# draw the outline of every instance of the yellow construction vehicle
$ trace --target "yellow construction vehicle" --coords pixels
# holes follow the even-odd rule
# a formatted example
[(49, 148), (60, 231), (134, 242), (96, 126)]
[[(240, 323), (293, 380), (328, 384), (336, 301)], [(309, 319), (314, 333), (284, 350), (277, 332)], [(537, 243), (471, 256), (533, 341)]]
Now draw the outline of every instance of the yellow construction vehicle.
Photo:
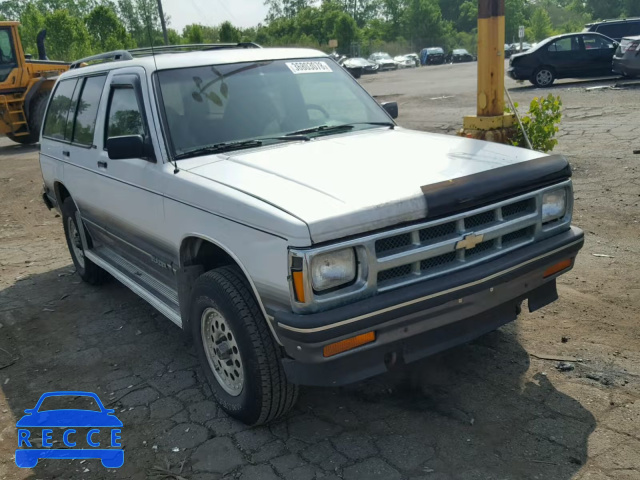
[(0, 134), (5, 134), (13, 141), (24, 144), (30, 144), (38, 141), (47, 102), (57, 76), (68, 70), (70, 65), (64, 62), (51, 61), (47, 59), (44, 43), (46, 31), (41, 31), (37, 38), (38, 54), (38, 59), (32, 59), (30, 55), (25, 55), (18, 30), (19, 22), (0, 22)]

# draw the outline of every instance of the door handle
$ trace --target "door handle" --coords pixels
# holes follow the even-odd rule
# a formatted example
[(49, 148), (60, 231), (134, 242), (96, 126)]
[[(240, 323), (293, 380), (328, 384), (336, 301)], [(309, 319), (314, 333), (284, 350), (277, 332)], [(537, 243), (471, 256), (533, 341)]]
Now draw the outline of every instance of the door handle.
[(70, 152), (65, 150), (62, 152), (63, 156), (68, 157), (70, 157)]
[(99, 161), (97, 162), (98, 168), (107, 169), (108, 165), (106, 161)]

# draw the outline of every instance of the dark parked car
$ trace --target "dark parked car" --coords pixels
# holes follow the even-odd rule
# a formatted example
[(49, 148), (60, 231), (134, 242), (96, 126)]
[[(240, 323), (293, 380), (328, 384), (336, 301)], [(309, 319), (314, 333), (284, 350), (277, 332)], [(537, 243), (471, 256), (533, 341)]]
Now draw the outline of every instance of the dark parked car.
[(508, 72), (509, 76), (516, 80), (527, 80), (539, 87), (550, 87), (556, 79), (592, 77), (607, 75), (612, 73), (612, 59), (618, 43), (603, 35), (595, 33), (578, 33), (576, 34), (567, 34), (549, 38), (539, 43), (529, 51), (511, 56)]
[(465, 49), (454, 49), (450, 55), (450, 63), (457, 63), (472, 62), (478, 60), (475, 56), (471, 54)]
[(506, 59), (509, 59), (513, 54), (518, 53), (518, 52), (514, 45), (505, 44), (505, 48), (504, 53)]
[(586, 25), (584, 32), (596, 32), (602, 34), (619, 42), (625, 37), (637, 36), (640, 35), (640, 18), (631, 18), (629, 19), (607, 20)]
[(613, 58), (613, 72), (624, 76), (633, 77), (640, 76), (640, 36), (623, 38)]
[(379, 67), (377, 64), (363, 58), (356, 57), (354, 58), (346, 58), (342, 59), (339, 63), (345, 67), (355, 78), (360, 78), (361, 74), (378, 73)]
[[(431, 47), (422, 50), (420, 56), (422, 65), (440, 65), (445, 63), (445, 54), (444, 50), (440, 47)], [(425, 56), (426, 58), (426, 63), (425, 60)]]

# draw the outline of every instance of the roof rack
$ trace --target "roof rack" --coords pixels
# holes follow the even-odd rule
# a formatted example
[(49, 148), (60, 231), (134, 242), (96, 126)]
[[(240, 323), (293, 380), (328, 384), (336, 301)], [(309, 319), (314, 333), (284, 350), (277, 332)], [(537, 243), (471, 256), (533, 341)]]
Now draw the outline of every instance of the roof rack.
[(607, 19), (591, 22), (587, 26), (595, 25), (603, 23), (611, 23), (618, 22), (635, 21), (640, 20), (640, 17), (631, 17), (627, 18)]
[(113, 61), (117, 61), (132, 60), (133, 56), (129, 52), (125, 50), (118, 50), (114, 51), (91, 56), (83, 58), (74, 62), (70, 65), (70, 69), (75, 69), (81, 67), (84, 63), (103, 61), (101, 62)]
[(137, 57), (143, 57), (157, 54), (178, 53), (183, 53), (197, 51), (207, 51), (238, 48), (242, 49), (255, 48), (263, 48), (259, 45), (252, 42), (241, 42), (237, 43), (198, 44), (178, 45), (163, 45), (151, 47), (146, 47), (127, 50), (118, 50), (95, 55), (78, 60), (72, 63), (70, 67), (72, 69), (80, 68), (84, 64), (92, 62), (99, 63), (103, 63), (111, 61), (124, 61), (131, 60)]

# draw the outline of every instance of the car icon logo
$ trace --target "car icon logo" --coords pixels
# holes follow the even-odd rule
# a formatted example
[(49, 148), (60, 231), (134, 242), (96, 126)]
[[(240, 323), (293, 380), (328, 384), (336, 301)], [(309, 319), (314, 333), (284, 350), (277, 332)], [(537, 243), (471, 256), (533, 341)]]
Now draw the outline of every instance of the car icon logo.
[[(107, 468), (120, 468), (124, 462), (124, 451), (120, 442), (122, 422), (114, 415), (114, 410), (105, 408), (97, 395), (91, 392), (69, 391), (48, 392), (41, 396), (34, 408), (25, 410), (25, 415), (16, 424), (18, 431), (18, 447), (15, 452), (15, 464), (21, 468), (34, 468), (40, 459), (100, 459), (103, 466)], [(59, 397), (70, 397), (66, 400), (76, 401), (81, 396), (85, 402), (89, 402), (97, 409), (75, 409), (61, 408), (50, 410), (43, 408), (43, 403), (48, 399), (59, 400)], [(35, 447), (35, 439), (41, 440), (42, 448)], [(66, 448), (53, 448), (55, 444), (63, 444)]]

